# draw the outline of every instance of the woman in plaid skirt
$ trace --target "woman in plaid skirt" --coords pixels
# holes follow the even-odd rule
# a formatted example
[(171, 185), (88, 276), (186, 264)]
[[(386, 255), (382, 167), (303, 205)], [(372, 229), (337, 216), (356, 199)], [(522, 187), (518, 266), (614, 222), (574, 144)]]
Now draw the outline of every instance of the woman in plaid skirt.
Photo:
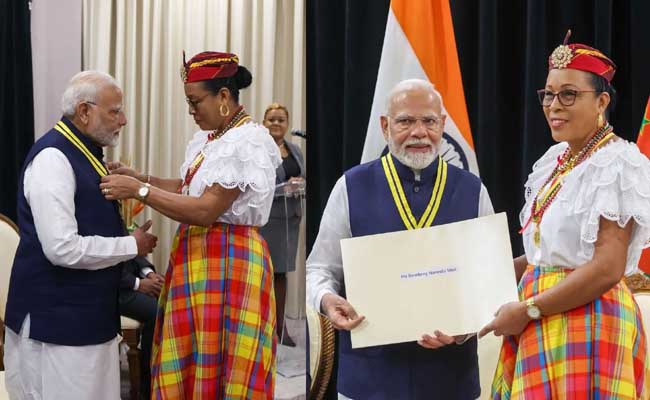
[(239, 102), (239, 90), (249, 86), (252, 80), (250, 72), (238, 63), (238, 56), (227, 53), (204, 52), (183, 63), (182, 74), (189, 111), (200, 129), (188, 144), (179, 179), (163, 179), (141, 174), (121, 166), (103, 184), (110, 198), (137, 198), (167, 216), (181, 222), (174, 240), (164, 286), (160, 296), (152, 355), (152, 399), (273, 399), (276, 342), (275, 329), (275, 301), (273, 291), (273, 270), (267, 245), (257, 229), (267, 222), (274, 194), (276, 168), (281, 162), (279, 150), (265, 127), (254, 123)]
[(520, 215), (525, 255), (514, 260), (519, 286), (520, 302), (507, 303), (499, 309), (494, 320), (481, 330), (480, 337), (493, 330), (495, 335), (505, 335), (492, 388), (493, 399), (650, 399), (650, 373), (646, 339), (638, 306), (623, 280), (623, 276), (635, 273), (642, 249), (650, 244), (650, 163), (638, 150), (637, 146), (616, 136), (606, 117), (616, 97), (611, 83), (616, 67), (602, 52), (582, 44), (567, 44), (568, 34), (564, 44), (556, 48), (549, 59), (549, 71), (545, 88), (537, 92), (554, 140), (560, 143), (553, 146), (536, 162), (525, 186), (526, 203)]

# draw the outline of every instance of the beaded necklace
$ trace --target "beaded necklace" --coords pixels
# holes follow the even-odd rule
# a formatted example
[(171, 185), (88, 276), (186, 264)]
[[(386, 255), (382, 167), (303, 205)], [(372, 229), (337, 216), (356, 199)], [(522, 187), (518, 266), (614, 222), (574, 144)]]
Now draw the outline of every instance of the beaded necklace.
[(608, 122), (594, 134), (583, 148), (577, 154), (572, 156), (570, 147), (567, 148), (562, 155), (558, 157), (557, 164), (552, 172), (538, 191), (531, 205), (531, 213), (526, 223), (519, 232), (521, 235), (532, 221), (535, 225), (533, 240), (536, 246), (539, 247), (541, 242), (540, 231), (540, 226), (543, 215), (555, 199), (562, 186), (563, 178), (574, 168), (586, 159), (597, 149), (609, 140), (614, 136), (613, 128)]
[(209, 133), (206, 142), (191, 164), (186, 173), (183, 183), (179, 189), (178, 193), (188, 194), (190, 184), (193, 178), (201, 166), (205, 158), (204, 150), (209, 143), (220, 138), (230, 129), (238, 127), (251, 120), (251, 118), (245, 111), (241, 105), (230, 121), (226, 124), (224, 128), (220, 130), (215, 130)]

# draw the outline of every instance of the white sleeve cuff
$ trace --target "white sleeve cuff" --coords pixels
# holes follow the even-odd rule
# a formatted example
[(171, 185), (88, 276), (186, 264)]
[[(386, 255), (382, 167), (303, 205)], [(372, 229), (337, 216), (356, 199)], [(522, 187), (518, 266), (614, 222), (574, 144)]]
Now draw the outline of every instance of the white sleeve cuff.
[(332, 294), (337, 295), (337, 293), (331, 289), (327, 288), (323, 288), (325, 289), (320, 290), (317, 295), (315, 301), (316, 299), (316, 304), (313, 305), (315, 310), (317, 310), (322, 313), (324, 313), (324, 311), (322, 308), (321, 301), (322, 303), (322, 298), (327, 294)]
[(127, 250), (129, 255), (132, 255), (132, 258), (137, 256), (138, 255), (138, 251), (137, 242), (134, 236), (128, 236), (126, 239), (126, 244)]
[(137, 291), (139, 288), (140, 280), (137, 276), (135, 279), (135, 283), (133, 289), (135, 291)]

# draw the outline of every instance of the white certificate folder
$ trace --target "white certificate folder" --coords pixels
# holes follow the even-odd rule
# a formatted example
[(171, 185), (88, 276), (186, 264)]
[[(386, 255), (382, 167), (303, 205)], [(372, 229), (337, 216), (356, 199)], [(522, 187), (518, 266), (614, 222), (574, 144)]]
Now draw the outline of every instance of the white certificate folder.
[(437, 329), (450, 336), (477, 332), (494, 318), (494, 314), (502, 304), (518, 299), (506, 213), (499, 214), (428, 228), (372, 235), (341, 240), (344, 275), (347, 299), (359, 314), (366, 317), (365, 321), (351, 332), (352, 347), (357, 348), (419, 340), (423, 334), (431, 334)]

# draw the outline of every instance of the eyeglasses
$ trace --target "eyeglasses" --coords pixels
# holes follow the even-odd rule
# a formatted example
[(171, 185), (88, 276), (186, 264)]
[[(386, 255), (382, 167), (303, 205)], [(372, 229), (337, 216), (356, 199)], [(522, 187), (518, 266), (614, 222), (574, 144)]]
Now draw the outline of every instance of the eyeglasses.
[[(120, 108), (110, 109), (108, 110), (109, 114), (113, 117), (116, 117), (123, 113), (123, 111), (122, 107), (118, 107)], [(85, 101), (85, 103), (96, 106), (99, 108), (103, 108), (103, 107), (94, 102), (90, 101)]]
[(418, 121), (421, 121), (426, 130), (432, 130), (439, 129), (442, 125), (442, 118), (437, 116), (414, 117), (406, 115), (393, 118), (389, 116), (389, 118), (393, 119), (396, 128), (400, 131), (410, 130), (415, 127)]
[(199, 99), (197, 100), (193, 100), (188, 97), (185, 98), (185, 99), (187, 103), (192, 109), (196, 110), (198, 106), (210, 93), (207, 93), (207, 94), (203, 96)]
[(541, 105), (545, 107), (549, 107), (554, 101), (555, 97), (557, 97), (561, 105), (568, 107), (574, 104), (577, 96), (582, 93), (591, 92), (595, 93), (598, 91), (592, 90), (580, 90), (566, 89), (556, 93), (545, 89), (541, 89), (537, 91), (538, 99)]

